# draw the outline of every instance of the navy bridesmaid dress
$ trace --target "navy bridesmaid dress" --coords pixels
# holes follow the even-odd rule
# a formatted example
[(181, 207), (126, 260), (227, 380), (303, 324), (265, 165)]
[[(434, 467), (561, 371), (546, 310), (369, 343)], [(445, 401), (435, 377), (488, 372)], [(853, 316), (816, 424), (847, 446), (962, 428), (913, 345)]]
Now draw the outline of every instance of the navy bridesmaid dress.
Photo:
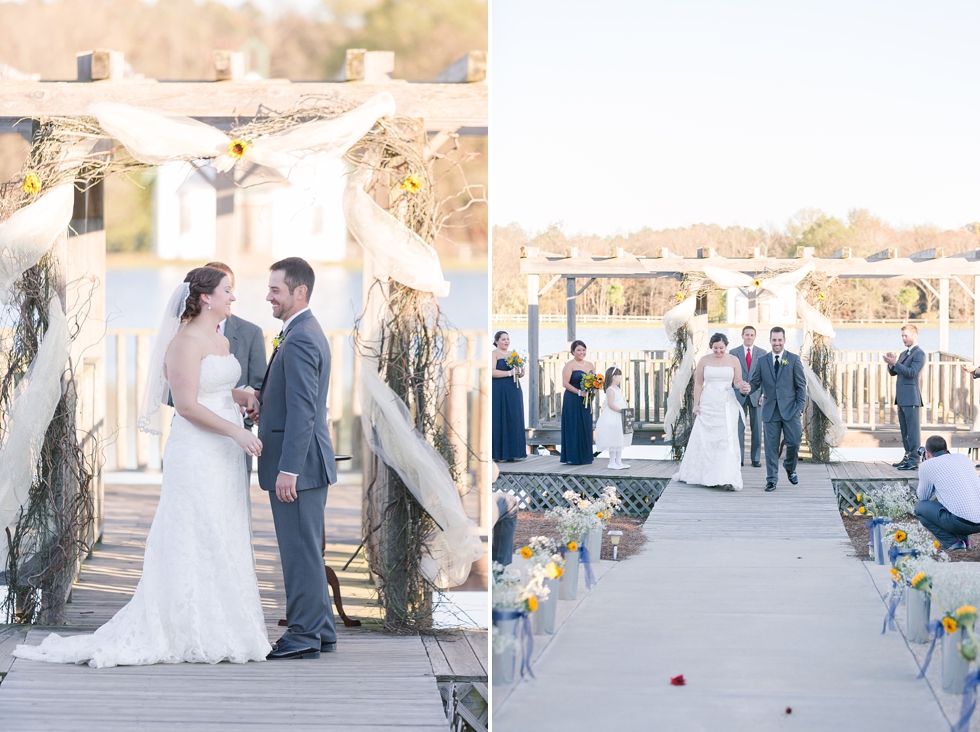
[[(561, 463), (572, 464), (591, 464), (593, 460), (593, 422), (591, 409), (585, 409), (584, 398), (566, 389), (563, 396), (561, 423)], [(582, 379), (587, 373), (580, 370), (574, 370), (569, 381), (575, 389), (580, 389)]]
[[(519, 381), (512, 378), (492, 378), (492, 459), (496, 461), (515, 460), (524, 458), (527, 454), (525, 432), (525, 424), (522, 392)], [(497, 360), (495, 368), (502, 371), (511, 371), (504, 358)]]

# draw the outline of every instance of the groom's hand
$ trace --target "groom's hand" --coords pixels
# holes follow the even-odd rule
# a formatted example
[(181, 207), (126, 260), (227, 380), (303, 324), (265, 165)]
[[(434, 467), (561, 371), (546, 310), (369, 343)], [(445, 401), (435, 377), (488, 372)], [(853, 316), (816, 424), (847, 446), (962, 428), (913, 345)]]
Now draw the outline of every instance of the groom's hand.
[(296, 486), (297, 476), (281, 472), (277, 475), (276, 488), (276, 494), (278, 499), (282, 502), (293, 502), (297, 497)]

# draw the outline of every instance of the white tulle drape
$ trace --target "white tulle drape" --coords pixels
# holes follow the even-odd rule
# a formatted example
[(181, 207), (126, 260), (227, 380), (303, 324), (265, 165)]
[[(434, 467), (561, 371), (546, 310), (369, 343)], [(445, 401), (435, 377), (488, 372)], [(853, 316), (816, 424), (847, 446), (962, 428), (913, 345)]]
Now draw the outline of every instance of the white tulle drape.
[[(45, 435), (62, 393), (62, 377), (68, 357), (69, 336), (67, 320), (59, 298), (55, 296), (50, 299), (48, 328), (40, 344), (36, 357), (17, 387), (17, 391), (5, 417), (7, 429), (7, 439), (0, 449), (0, 536), (3, 536), (3, 529), (15, 524), (21, 507), (27, 500)], [(0, 543), (0, 569), (6, 566), (9, 551), (5, 537)]]
[(240, 159), (229, 155), (230, 138), (222, 131), (191, 118), (113, 103), (97, 103), (89, 106), (88, 113), (96, 118), (103, 130), (122, 143), (135, 159), (149, 165), (162, 165), (169, 162), (211, 159), (213, 167), (220, 172), (230, 170), (238, 160), (274, 168), (292, 168), (308, 155), (315, 153), (336, 157), (344, 154), (371, 129), (380, 117), (394, 115), (396, 103), (389, 92), (381, 92), (356, 108), (334, 118), (303, 123), (286, 132), (250, 140)]
[[(804, 367), (810, 401), (825, 415), (829, 423), (824, 437), (828, 445), (837, 446), (842, 444), (848, 430), (841, 415), (838, 405), (809, 365), (811, 353), (808, 337), (803, 339), (805, 344), (801, 357)], [(804, 331), (814, 333), (831, 338), (835, 337), (835, 331), (830, 320), (809, 304), (801, 295), (797, 296), (797, 312), (803, 323)]]
[(464, 512), (458, 491), (450, 475), (447, 463), (416, 429), (404, 403), (378, 375), (378, 362), (373, 358), (361, 356), (362, 363), (359, 393), (364, 417), (362, 422), (364, 435), (372, 451), (397, 472), (418, 502), (438, 525), (428, 544), (429, 556), (423, 558), (422, 571), (435, 586), (443, 589), (461, 584), (468, 578), (472, 563), (477, 561), (484, 555), (478, 527)]
[(18, 210), (0, 224), (0, 299), (5, 305), (9, 300), (11, 286), (26, 270), (35, 265), (53, 245), (59, 237), (65, 234), (73, 212), (74, 188), (70, 182), (59, 186), (42, 195), (39, 199)]
[(778, 296), (783, 288), (788, 287), (795, 287), (809, 274), (814, 271), (815, 265), (813, 262), (808, 262), (796, 270), (785, 272), (763, 280), (760, 285), (760, 289), (767, 290), (773, 294)]
[(343, 207), (348, 228), (353, 236), (374, 261), (378, 270), (386, 273), (388, 277), (416, 290), (430, 292), (443, 298), (449, 294), (450, 284), (444, 279), (438, 255), (424, 240), (374, 202), (363, 188), (370, 180), (371, 173), (370, 169), (358, 169), (350, 175), (343, 196)]
[(743, 273), (730, 271), (719, 268), (706, 266), (703, 270), (705, 276), (721, 289), (744, 288), (753, 287), (753, 278)]

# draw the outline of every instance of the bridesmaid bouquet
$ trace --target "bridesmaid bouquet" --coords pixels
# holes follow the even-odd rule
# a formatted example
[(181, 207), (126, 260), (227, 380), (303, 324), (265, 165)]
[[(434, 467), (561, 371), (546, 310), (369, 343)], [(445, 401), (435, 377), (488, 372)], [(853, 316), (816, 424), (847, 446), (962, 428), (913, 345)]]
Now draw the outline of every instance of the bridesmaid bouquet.
[(604, 385), (604, 376), (600, 374), (588, 373), (582, 378), (581, 385), (581, 389), (585, 392), (584, 405), (586, 409), (591, 408), (596, 392), (602, 389)]
[(511, 351), (506, 360), (506, 364), (513, 370), (513, 378), (516, 384), (519, 378), (518, 373), (518, 369), (523, 369), (526, 363), (527, 357), (520, 354), (515, 350)]

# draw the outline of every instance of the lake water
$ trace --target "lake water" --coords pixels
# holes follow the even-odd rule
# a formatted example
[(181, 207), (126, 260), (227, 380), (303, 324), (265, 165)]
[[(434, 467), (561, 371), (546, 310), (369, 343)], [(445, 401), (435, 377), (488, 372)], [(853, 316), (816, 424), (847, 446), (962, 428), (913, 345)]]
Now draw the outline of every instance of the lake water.
[[(660, 323), (642, 327), (627, 327), (586, 325), (578, 328), (576, 334), (592, 350), (660, 350), (673, 348)], [(903, 348), (899, 326), (876, 327), (863, 326), (836, 326), (836, 336), (832, 341), (838, 350), (898, 350)], [(567, 347), (565, 325), (543, 324), (539, 332), (539, 355), (565, 352)], [(951, 328), (949, 332), (950, 352), (972, 360), (973, 348), (973, 330), (971, 326)], [(926, 351), (939, 350), (939, 327), (919, 327), (919, 345)], [(511, 336), (512, 349), (527, 350), (527, 328), (492, 325), (492, 331), (506, 328)], [(741, 344), (741, 326), (727, 328), (709, 324), (708, 333), (721, 332), (728, 336), (730, 348)], [(798, 351), (803, 335), (802, 328), (786, 328), (787, 348), (791, 351)], [(768, 350), (768, 331), (760, 332), (756, 344)]]
[[(110, 270), (106, 274), (106, 302), (107, 324), (108, 328), (158, 328), (164, 307), (174, 290), (182, 281), (188, 270), (186, 265)], [(341, 266), (315, 265), (316, 280), (311, 306), (324, 330), (353, 330), (355, 319), (361, 314), (362, 277), (360, 271), (351, 271)], [(440, 299), (440, 306), (453, 327), (464, 330), (485, 330), (488, 320), (488, 278), (485, 271), (450, 271), (443, 274), (451, 286), (449, 296)], [(232, 304), (234, 313), (266, 330), (278, 330), (282, 323), (272, 317), (270, 304), (265, 301), (268, 281), (266, 273), (259, 276), (240, 276), (236, 278), (236, 303)]]

